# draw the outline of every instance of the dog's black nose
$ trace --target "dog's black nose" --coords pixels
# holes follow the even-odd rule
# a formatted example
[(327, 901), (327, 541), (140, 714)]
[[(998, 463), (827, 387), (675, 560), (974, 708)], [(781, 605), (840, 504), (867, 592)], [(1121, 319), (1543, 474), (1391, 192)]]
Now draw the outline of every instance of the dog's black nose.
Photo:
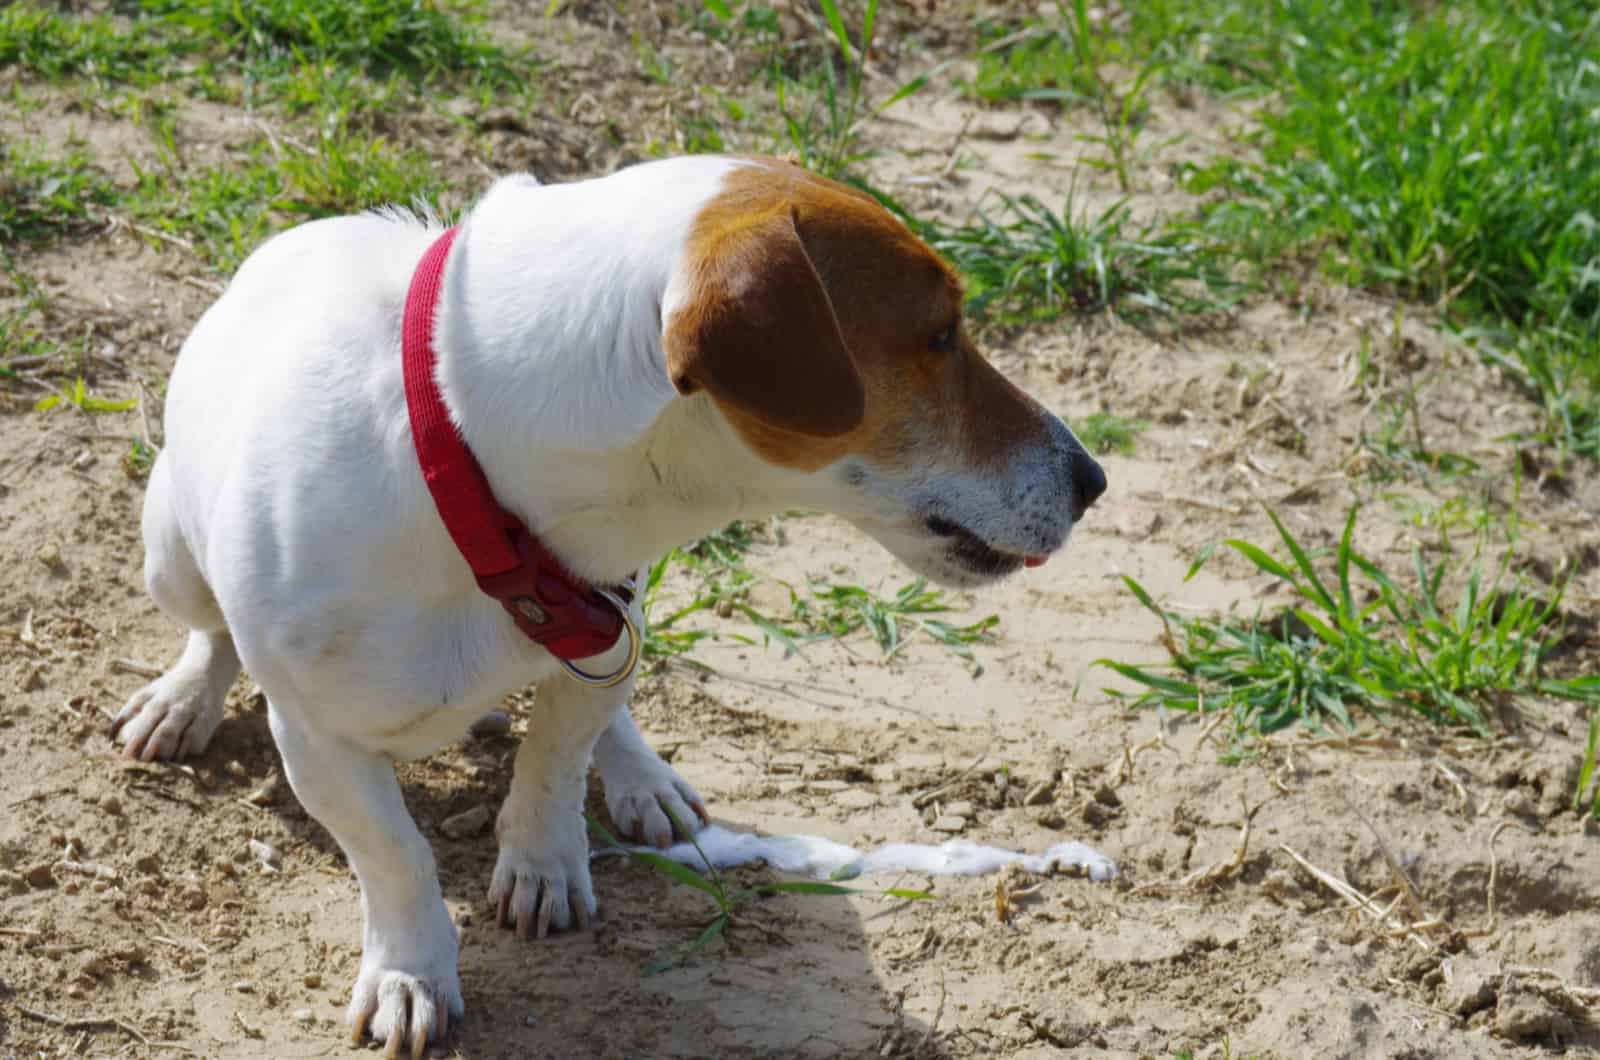
[(1074, 520), (1078, 519), (1105, 491), (1107, 484), (1104, 472), (1100, 465), (1081, 448), (1074, 448), (1069, 458), (1069, 472), (1071, 476), (1074, 500)]

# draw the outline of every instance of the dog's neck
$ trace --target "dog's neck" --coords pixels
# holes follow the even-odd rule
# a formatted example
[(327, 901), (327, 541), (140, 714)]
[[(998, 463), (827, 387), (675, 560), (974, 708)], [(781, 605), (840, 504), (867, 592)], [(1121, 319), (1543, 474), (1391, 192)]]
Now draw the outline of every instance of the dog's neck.
[(617, 580), (671, 548), (736, 518), (768, 513), (797, 502), (780, 494), (783, 477), (750, 454), (703, 395), (685, 399), (670, 385), (661, 344), (679, 250), (700, 207), (718, 188), (731, 163), (712, 159), (683, 159), (681, 184), (666, 195), (630, 185), (628, 170), (602, 181), (541, 187), (526, 177), (503, 180), (477, 205), (450, 253), (437, 318), (438, 377), (447, 405), (505, 507), (517, 515), (581, 576), (599, 581)]

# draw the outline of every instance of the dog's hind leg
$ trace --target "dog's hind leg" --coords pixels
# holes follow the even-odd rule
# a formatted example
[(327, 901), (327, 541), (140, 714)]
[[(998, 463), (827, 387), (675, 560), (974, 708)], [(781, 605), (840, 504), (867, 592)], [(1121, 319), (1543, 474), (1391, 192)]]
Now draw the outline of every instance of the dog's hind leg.
[(126, 755), (144, 760), (177, 758), (204, 752), (222, 719), (224, 698), (240, 670), (240, 661), (221, 612), (177, 524), (171, 500), (170, 461), (159, 457), (151, 473), (141, 526), (146, 550), (145, 575), (148, 591), (162, 611), (189, 627), (188, 641), (179, 659), (168, 671), (136, 692), (124, 705), (111, 724), (111, 734), (122, 743)]
[[(345, 853), (359, 881), (364, 924), (361, 964), (346, 1017), (357, 1045), (367, 1031), (387, 1045), (386, 1056), (395, 1057), (404, 1048), (413, 1059), (421, 1057), (428, 1042), (442, 1039), (464, 1010), (457, 968), (458, 944), (455, 928), (442, 897), (431, 849), (407, 811), (391, 760), (383, 755), (307, 726), (300, 711), (285, 711), (269, 686), (269, 722), (291, 786), (305, 809), (331, 833)], [(273, 675), (266, 669), (260, 675), (265, 686)]]

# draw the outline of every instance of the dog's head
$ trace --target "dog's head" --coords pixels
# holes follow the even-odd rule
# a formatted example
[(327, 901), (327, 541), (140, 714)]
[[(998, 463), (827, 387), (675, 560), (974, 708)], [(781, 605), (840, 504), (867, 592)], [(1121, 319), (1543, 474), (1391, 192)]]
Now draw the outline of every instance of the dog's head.
[(962, 321), (962, 287), (952, 270), (901, 222), (868, 196), (781, 163), (758, 162), (733, 171), (721, 193), (698, 215), (680, 265), (665, 334), (666, 366), (679, 393), (705, 392), (744, 444), (767, 463), (803, 477), (803, 499), (847, 518), (920, 573), (952, 585), (976, 585), (1038, 563), (1064, 545), (1073, 526), (1106, 487), (1103, 473), (1065, 424), (1002, 377), (973, 346)]

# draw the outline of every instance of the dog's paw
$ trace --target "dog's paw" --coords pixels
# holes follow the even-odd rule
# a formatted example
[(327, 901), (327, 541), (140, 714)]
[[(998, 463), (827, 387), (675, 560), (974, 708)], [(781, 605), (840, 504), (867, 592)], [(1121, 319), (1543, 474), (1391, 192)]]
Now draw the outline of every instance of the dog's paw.
[(421, 974), (381, 967), (364, 967), (355, 985), (347, 1015), (352, 1045), (360, 1045), (366, 1032), (385, 1046), (385, 1056), (391, 1058), (407, 1054), (414, 1060), (423, 1056), (429, 1042), (442, 1041), (448, 1033), (452, 1019), (459, 1020), (465, 1012), (456, 970), (452, 967)]
[(523, 938), (544, 938), (551, 930), (586, 929), (597, 912), (589, 869), (588, 844), (582, 815), (571, 812), (557, 827), (510, 828), (503, 812), (501, 826), (496, 829), (502, 841), (488, 896), (497, 908), (498, 923)]
[(174, 759), (203, 753), (223, 719), (223, 697), (218, 694), (206, 671), (198, 669), (175, 668), (140, 689), (126, 702), (111, 723), (110, 734), (122, 744), (125, 755), (145, 761)]
[(710, 822), (703, 801), (694, 788), (661, 759), (652, 757), (638, 760), (627, 770), (615, 769), (601, 772), (607, 808), (613, 823), (623, 836), (665, 849), (677, 840), (690, 838), (679, 827), (695, 832)]

